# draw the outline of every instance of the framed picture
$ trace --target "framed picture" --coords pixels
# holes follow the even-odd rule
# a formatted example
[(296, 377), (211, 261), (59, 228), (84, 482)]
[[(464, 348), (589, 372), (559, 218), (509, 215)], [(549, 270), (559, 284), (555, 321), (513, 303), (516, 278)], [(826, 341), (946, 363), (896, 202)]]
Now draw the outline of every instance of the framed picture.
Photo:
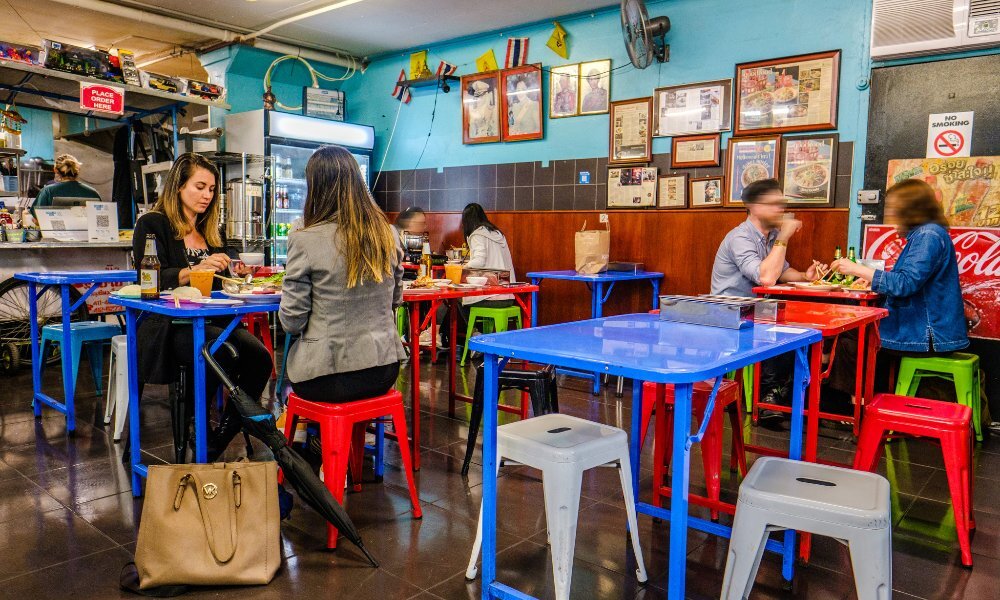
[(501, 97), (501, 131), (503, 141), (515, 141), (543, 139), (543, 121), (541, 68), (535, 65), (527, 65), (510, 69), (506, 69), (500, 72), (500, 86), (503, 93)]
[(673, 136), (719, 132), (731, 130), (732, 112), (732, 79), (711, 81), (659, 88), (654, 91), (654, 136)]
[(725, 178), (722, 176), (710, 176), (712, 177), (694, 178), (690, 179), (688, 189), (689, 203), (691, 208), (697, 208), (718, 207), (723, 205), (722, 196), (725, 184)]
[(840, 138), (836, 133), (804, 136), (784, 137), (781, 143), (781, 177), (784, 193), (790, 204), (808, 206), (831, 206), (834, 198), (836, 177), (837, 146)]
[(610, 59), (580, 63), (579, 68), (580, 83), (579, 88), (579, 115), (601, 114), (609, 112), (611, 63)]
[(608, 169), (608, 193), (607, 204), (608, 208), (629, 208), (652, 207), (656, 206), (657, 178), (657, 167), (618, 167)]
[(688, 182), (688, 174), (661, 175), (658, 180), (658, 207), (665, 209), (679, 209), (687, 207)]
[(652, 97), (610, 102), (609, 164), (622, 164), (648, 162), (652, 159), (651, 115), (652, 109)]
[(682, 137), (676, 137), (672, 138), (671, 167), (675, 169), (714, 166), (720, 166), (720, 157), (721, 135), (716, 134)]
[(573, 64), (550, 68), (549, 107), (549, 118), (560, 118), (578, 115), (579, 71), (579, 64)]
[(780, 150), (780, 136), (776, 135), (741, 138), (731, 138), (728, 145), (726, 172), (728, 183), (725, 199), (727, 205), (742, 205), (742, 194), (745, 187), (758, 180), (777, 177), (778, 154)]
[(826, 52), (738, 64), (736, 68), (736, 109), (737, 119), (734, 134), (739, 135), (836, 129), (839, 79), (840, 50)]
[(462, 108), (463, 144), (471, 144), (497, 142), (501, 140), (500, 129), (499, 73), (498, 71), (461, 76), (462, 94)]

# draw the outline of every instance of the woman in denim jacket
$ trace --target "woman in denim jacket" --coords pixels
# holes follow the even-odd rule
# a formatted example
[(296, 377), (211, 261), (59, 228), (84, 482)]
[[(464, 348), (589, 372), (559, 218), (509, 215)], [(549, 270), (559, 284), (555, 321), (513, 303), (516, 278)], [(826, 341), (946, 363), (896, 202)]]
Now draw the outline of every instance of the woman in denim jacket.
[(907, 242), (892, 271), (877, 270), (842, 259), (830, 266), (844, 274), (863, 278), (870, 281), (872, 290), (885, 296), (889, 314), (880, 324), (882, 347), (897, 355), (914, 355), (927, 356), (945, 354), (968, 347), (969, 343), (954, 246), (948, 233), (948, 223), (932, 188), (925, 182), (911, 179), (896, 184), (886, 192), (885, 222), (895, 225)]

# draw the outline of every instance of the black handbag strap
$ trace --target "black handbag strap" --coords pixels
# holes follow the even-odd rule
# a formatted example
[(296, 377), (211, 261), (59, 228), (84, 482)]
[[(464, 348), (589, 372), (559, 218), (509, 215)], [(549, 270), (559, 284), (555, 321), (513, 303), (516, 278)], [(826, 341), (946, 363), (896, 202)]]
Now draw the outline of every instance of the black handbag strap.
[(183, 585), (171, 585), (149, 588), (144, 590), (139, 588), (140, 584), (138, 572), (134, 561), (126, 564), (121, 570), (119, 583), (122, 590), (144, 596), (161, 598), (166, 597), (175, 597), (189, 592), (189, 586)]

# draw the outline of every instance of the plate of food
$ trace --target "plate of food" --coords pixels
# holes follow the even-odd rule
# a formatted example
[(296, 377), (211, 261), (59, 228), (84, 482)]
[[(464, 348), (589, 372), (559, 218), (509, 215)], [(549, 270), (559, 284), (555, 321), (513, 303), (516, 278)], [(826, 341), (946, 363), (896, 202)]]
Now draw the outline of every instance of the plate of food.
[(130, 284), (122, 287), (116, 290), (111, 292), (111, 295), (115, 297), (133, 299), (141, 299), (141, 286), (137, 284)]
[(220, 306), (225, 306), (240, 305), (244, 303), (244, 301), (239, 299), (231, 298), (197, 298), (190, 300), (191, 303), (199, 305)]
[(775, 102), (782, 103), (789, 103), (796, 99), (799, 95), (797, 87), (793, 86), (784, 86), (775, 90), (772, 95)]
[(409, 291), (435, 291), (437, 287), (436, 280), (428, 276), (424, 275), (412, 281), (404, 281), (404, 290)]
[(832, 284), (822, 281), (815, 281), (813, 282), (794, 282), (790, 285), (800, 289), (806, 289), (814, 291), (837, 291), (843, 289), (838, 285)]
[(819, 163), (811, 163), (797, 167), (791, 171), (791, 178), (795, 185), (804, 193), (811, 193), (819, 191), (829, 182), (830, 176), (830, 172), (827, 166)]
[(191, 286), (180, 286), (171, 290), (166, 290), (160, 294), (160, 300), (171, 301), (177, 303), (190, 303), (197, 299), (202, 299), (203, 296), (200, 290)]

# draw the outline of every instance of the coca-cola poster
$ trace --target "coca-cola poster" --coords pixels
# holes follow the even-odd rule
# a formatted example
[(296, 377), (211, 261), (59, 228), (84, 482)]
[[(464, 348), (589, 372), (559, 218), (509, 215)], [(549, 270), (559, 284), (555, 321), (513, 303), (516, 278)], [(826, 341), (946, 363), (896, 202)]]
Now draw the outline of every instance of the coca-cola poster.
[(887, 188), (899, 182), (909, 179), (917, 179), (928, 183), (934, 190), (950, 223), (955, 226), (1000, 227), (1000, 157), (969, 157), (965, 158), (935, 158), (895, 159), (888, 162)]
[[(1000, 339), (1000, 228), (966, 227), (951, 227), (950, 233), (956, 252), (960, 280), (970, 336), (989, 339)], [(863, 259), (886, 260), (886, 269), (891, 269), (905, 244), (905, 240), (899, 236), (895, 228), (887, 225), (866, 225), (863, 243)]]

